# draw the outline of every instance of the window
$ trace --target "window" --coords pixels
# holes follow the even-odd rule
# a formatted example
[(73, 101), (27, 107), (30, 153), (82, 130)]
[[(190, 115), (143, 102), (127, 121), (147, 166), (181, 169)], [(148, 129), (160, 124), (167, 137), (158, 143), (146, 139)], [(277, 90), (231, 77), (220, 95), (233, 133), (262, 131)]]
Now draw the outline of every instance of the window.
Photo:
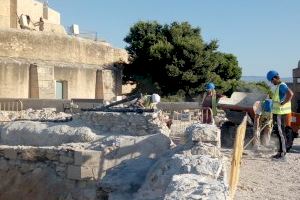
[(68, 82), (66, 81), (56, 81), (55, 84), (55, 95), (56, 99), (68, 99)]
[(56, 81), (56, 99), (63, 99), (63, 82), (61, 81)]

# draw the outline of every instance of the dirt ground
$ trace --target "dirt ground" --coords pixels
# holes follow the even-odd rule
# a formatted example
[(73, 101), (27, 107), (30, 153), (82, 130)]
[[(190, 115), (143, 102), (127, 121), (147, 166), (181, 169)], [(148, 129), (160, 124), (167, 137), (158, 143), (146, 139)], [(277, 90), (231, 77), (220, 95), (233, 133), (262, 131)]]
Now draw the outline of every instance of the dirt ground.
[[(235, 198), (237, 200), (298, 200), (300, 199), (300, 138), (295, 139), (293, 148), (290, 153), (287, 154), (287, 158), (285, 162), (279, 161), (274, 161), (270, 159), (270, 156), (274, 154), (274, 152), (255, 152), (247, 150), (243, 156), (239, 183)], [(230, 162), (229, 150), (225, 151), (225, 155), (229, 157)]]
[[(269, 158), (277, 152), (275, 150), (254, 152), (250, 150), (245, 150), (242, 161), (240, 179), (234, 200), (300, 200), (300, 138), (296, 138), (291, 153), (287, 154), (286, 162), (274, 161)], [(172, 126), (172, 132), (171, 136), (179, 136), (190, 123), (184, 122), (176, 122)], [(222, 149), (222, 151), (228, 159), (228, 174), (230, 174), (230, 169), (232, 149)], [(277, 146), (276, 142), (273, 136), (273, 145)]]

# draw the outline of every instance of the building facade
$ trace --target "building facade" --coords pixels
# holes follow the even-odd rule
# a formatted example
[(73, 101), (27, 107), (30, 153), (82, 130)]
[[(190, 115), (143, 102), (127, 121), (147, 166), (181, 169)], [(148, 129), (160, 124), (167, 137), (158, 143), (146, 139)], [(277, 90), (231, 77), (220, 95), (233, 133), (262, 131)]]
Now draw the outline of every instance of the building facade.
[[(60, 14), (49, 8), (45, 9), (45, 5), (37, 1), (29, 0), (0, 0), (0, 98), (29, 98), (52, 99), (61, 99), (82, 98), (111, 100), (122, 93), (122, 63), (127, 62), (127, 52), (123, 49), (114, 48), (106, 42), (99, 42), (68, 35), (63, 31), (58, 31), (64, 29), (60, 24)], [(39, 31), (20, 29), (13, 14), (16, 10), (18, 14), (26, 14), (32, 19), (40, 18), (40, 16), (47, 17), (46, 21), (52, 24), (47, 31)]]

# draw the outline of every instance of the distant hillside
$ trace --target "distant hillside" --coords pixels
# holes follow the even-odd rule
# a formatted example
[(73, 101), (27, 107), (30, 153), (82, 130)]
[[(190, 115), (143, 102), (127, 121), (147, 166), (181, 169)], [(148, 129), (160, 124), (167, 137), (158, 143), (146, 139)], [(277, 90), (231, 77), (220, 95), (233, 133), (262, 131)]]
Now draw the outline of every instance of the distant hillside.
[[(267, 77), (261, 76), (242, 76), (241, 80), (248, 82), (254, 82), (267, 81), (266, 78)], [(291, 82), (293, 81), (292, 77), (288, 77), (287, 78), (283, 78), (281, 79), (285, 82)]]

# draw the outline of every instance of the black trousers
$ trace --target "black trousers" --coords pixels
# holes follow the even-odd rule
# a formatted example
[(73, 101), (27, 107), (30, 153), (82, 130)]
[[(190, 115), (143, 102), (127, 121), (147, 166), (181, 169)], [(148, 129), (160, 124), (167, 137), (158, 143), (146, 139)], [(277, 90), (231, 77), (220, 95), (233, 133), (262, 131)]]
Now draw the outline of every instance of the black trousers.
[(273, 130), (276, 134), (278, 138), (279, 142), (279, 146), (278, 151), (279, 153), (283, 153), (285, 154), (292, 146), (294, 138), (293, 133), (291, 128), (287, 126), (288, 123), (286, 122), (287, 118), (287, 116), (285, 115), (278, 115), (274, 114), (273, 117)]

